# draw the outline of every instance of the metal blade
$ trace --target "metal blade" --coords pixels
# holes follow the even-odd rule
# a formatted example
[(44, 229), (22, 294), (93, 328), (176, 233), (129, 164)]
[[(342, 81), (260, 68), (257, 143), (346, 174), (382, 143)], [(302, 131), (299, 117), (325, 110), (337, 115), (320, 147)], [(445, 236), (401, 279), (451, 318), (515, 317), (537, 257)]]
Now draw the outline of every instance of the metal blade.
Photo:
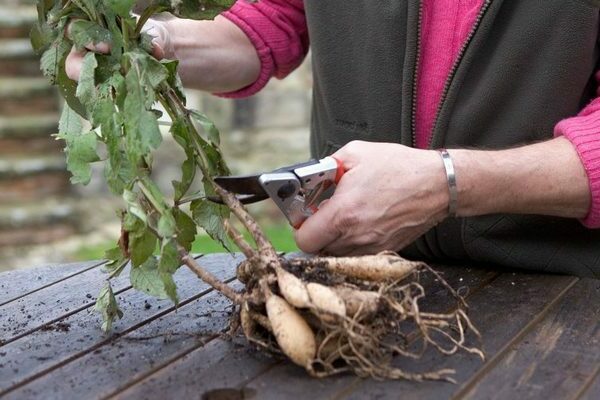
[[(219, 186), (228, 191), (235, 194), (238, 199), (244, 204), (249, 204), (261, 201), (269, 198), (268, 194), (264, 190), (259, 181), (260, 175), (250, 175), (246, 176), (235, 176), (215, 177), (214, 180)], [(221, 199), (217, 196), (209, 196), (208, 199), (214, 202), (222, 203)]]

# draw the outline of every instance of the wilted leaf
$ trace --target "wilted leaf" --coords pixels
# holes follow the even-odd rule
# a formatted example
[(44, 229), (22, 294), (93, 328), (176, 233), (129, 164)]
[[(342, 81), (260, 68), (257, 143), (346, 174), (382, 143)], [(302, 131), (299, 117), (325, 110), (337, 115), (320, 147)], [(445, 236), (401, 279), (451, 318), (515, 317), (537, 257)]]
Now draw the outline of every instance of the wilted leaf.
[(102, 328), (103, 332), (108, 332), (112, 329), (112, 325), (115, 319), (119, 319), (122, 318), (123, 314), (118, 305), (110, 284), (111, 283), (107, 283), (98, 296), (95, 306), (95, 310), (101, 313), (103, 321)]

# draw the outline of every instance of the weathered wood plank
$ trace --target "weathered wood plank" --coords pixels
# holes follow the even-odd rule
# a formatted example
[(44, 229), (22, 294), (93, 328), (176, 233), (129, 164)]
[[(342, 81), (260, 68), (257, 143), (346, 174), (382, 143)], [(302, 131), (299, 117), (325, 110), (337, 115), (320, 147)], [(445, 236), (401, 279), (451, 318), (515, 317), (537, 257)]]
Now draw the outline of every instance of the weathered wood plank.
[[(380, 399), (396, 399), (401, 392), (403, 399), (449, 398), (460, 390), (460, 385), (478, 373), (482, 373), (491, 368), (504, 353), (511, 346), (542, 319), (550, 308), (577, 282), (577, 278), (563, 276), (524, 274), (503, 274), (469, 299), (471, 319), (480, 331), (487, 358), (485, 364), (476, 357), (460, 353), (448, 358), (433, 351), (427, 351), (420, 366), (425, 370), (433, 370), (443, 368), (453, 368), (457, 371), (454, 377), (459, 385), (440, 382), (428, 382), (422, 383), (403, 381), (374, 382), (370, 380), (362, 381), (357, 380), (354, 387), (338, 393), (336, 398), (362, 399), (370, 397)], [(399, 366), (409, 370), (414, 369), (410, 364), (400, 362)]]
[[(92, 307), (95, 303), (95, 298), (105, 283), (107, 275), (101, 268), (92, 268), (80, 274), (75, 275), (70, 278), (21, 298), (0, 307), (0, 349), (5, 345), (49, 324)], [(121, 276), (113, 280), (113, 290), (117, 293), (131, 288), (127, 269)]]
[[(303, 370), (286, 362), (267, 358), (263, 353), (250, 351), (248, 345), (238, 351), (229, 344), (218, 341), (212, 345), (224, 352), (218, 354), (218, 361), (209, 363), (210, 368), (205, 367), (206, 361), (215, 357), (211, 348), (207, 347), (198, 349), (184, 358), (158, 371), (144, 380), (118, 395), (117, 398), (159, 398), (161, 393), (167, 393), (174, 398), (183, 398), (198, 397), (199, 393), (221, 388), (239, 388), (259, 375), (261, 379), (254, 382), (247, 388), (257, 392), (256, 398), (264, 399), (271, 398), (303, 398), (309, 390), (312, 396), (316, 393), (325, 393), (330, 385), (343, 385), (350, 377), (339, 377), (319, 381), (309, 378)], [(447, 280), (455, 287), (465, 287), (475, 294), (477, 286), (494, 278), (497, 274), (481, 270), (468, 270), (464, 268), (443, 268)], [(430, 293), (430, 298), (426, 299), (430, 306), (435, 308), (447, 302), (447, 295), (442, 289)], [(295, 390), (300, 386), (302, 390)], [(278, 372), (285, 371), (284, 375)]]
[(572, 398), (584, 388), (593, 378), (600, 363), (600, 280), (585, 279), (578, 282), (532, 331), (527, 334), (521, 341), (510, 348), (496, 366), (480, 379), (468, 382), (457, 396), (475, 399), (483, 398), (492, 399), (511, 398), (528, 399), (563, 399)]
[(73, 276), (84, 272), (92, 268), (100, 267), (103, 261), (88, 261), (90, 262), (75, 263), (64, 265), (56, 264), (52, 264), (32, 269), (18, 270), (6, 272), (0, 274), (0, 307), (19, 298), (23, 297), (69, 278)]
[[(181, 307), (177, 313), (170, 313), (150, 322), (127, 334), (114, 340), (60, 368), (50, 372), (37, 380), (8, 394), (7, 399), (38, 398), (61, 400), (67, 392), (71, 398), (83, 398), (96, 399), (103, 398), (129, 382), (181, 357), (194, 349), (202, 346), (217, 335), (228, 326), (230, 315), (230, 302), (220, 294), (213, 292)], [(201, 312), (207, 309), (213, 310), (210, 315)], [(171, 398), (165, 392), (162, 398)], [(78, 371), (85, 371), (84, 375)]]
[(590, 383), (589, 387), (585, 388), (581, 396), (578, 400), (596, 400), (600, 399), (600, 365), (597, 365), (596, 369), (596, 373), (593, 379)]
[[(39, 330), (1, 348), (0, 367), (0, 395), (22, 385), (36, 380), (57, 369), (69, 368), (68, 363), (73, 362), (93, 352), (97, 352), (108, 346), (112, 346), (121, 337), (136, 331), (146, 324), (166, 315), (173, 314), (172, 319), (181, 319), (182, 306), (202, 298), (207, 292), (209, 286), (202, 282), (187, 268), (181, 268), (175, 275), (181, 307), (175, 314), (175, 307), (168, 301), (155, 299), (134, 290), (127, 291), (118, 296), (121, 308), (125, 314), (124, 318), (116, 322), (111, 336), (103, 335), (100, 329), (100, 317), (90, 309), (70, 316), (53, 325), (49, 329)], [(233, 278), (235, 265), (242, 259), (238, 256), (214, 255), (201, 258), (202, 265), (220, 278)], [(129, 360), (127, 365), (130, 369), (138, 359), (136, 356), (133, 360)], [(163, 326), (163, 333), (168, 335), (169, 327)], [(85, 293), (76, 293), (74, 297), (85, 297)], [(73, 375), (86, 378), (76, 371)], [(124, 373), (123, 378), (129, 376)], [(120, 354), (117, 358), (124, 357)], [(60, 378), (57, 382), (63, 382)]]
[[(156, 373), (143, 380), (143, 384), (130, 387), (108, 398), (111, 399), (161, 399), (167, 396), (174, 399), (201, 399), (203, 395), (217, 389), (237, 389), (238, 383), (247, 381), (260, 374), (280, 364), (267, 354), (253, 350), (247, 344), (244, 339), (239, 337), (232, 341), (225, 340), (218, 338), (190, 353), (173, 363), (165, 366)], [(173, 366), (185, 376), (169, 372)], [(168, 391), (174, 389), (174, 393)], [(249, 397), (259, 399), (261, 397)], [(231, 387), (226, 385), (232, 383)]]

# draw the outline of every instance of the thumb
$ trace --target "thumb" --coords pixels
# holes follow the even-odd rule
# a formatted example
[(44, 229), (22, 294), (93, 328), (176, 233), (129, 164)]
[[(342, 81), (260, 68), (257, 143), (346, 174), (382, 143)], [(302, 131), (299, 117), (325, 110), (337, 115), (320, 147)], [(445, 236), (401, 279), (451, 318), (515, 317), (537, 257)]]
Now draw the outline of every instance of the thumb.
[(145, 24), (142, 31), (152, 37), (153, 54), (157, 59), (170, 58), (174, 58), (174, 52), (169, 32), (164, 22), (151, 19), (149, 19)]
[(337, 229), (333, 223), (336, 217), (338, 209), (335, 199), (333, 197), (326, 202), (322, 202), (319, 210), (305, 221), (300, 228), (295, 231), (295, 239), (298, 246), (301, 250), (307, 253), (317, 253), (340, 237), (341, 233)]

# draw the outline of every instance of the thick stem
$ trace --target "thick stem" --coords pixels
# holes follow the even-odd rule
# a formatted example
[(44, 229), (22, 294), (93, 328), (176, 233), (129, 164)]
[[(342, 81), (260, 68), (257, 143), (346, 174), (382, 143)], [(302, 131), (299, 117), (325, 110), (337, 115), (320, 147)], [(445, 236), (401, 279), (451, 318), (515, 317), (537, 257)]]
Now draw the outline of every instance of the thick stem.
[(228, 235), (238, 247), (246, 257), (248, 259), (254, 258), (257, 254), (255, 250), (251, 248), (251, 247), (244, 239), (241, 233), (227, 220), (225, 220), (224, 223), (225, 228)]
[(200, 266), (192, 256), (183, 248), (179, 246), (179, 252), (182, 262), (189, 268), (203, 281), (208, 284), (231, 300), (234, 303), (239, 305), (243, 303), (242, 295), (237, 292), (225, 283), (221, 281), (215, 276)]
[(260, 251), (270, 256), (274, 256), (277, 260), (278, 256), (276, 251), (256, 221), (248, 212), (239, 200), (231, 193), (225, 190), (216, 184), (213, 184), (215, 191), (232, 212), (240, 221), (252, 236)]

